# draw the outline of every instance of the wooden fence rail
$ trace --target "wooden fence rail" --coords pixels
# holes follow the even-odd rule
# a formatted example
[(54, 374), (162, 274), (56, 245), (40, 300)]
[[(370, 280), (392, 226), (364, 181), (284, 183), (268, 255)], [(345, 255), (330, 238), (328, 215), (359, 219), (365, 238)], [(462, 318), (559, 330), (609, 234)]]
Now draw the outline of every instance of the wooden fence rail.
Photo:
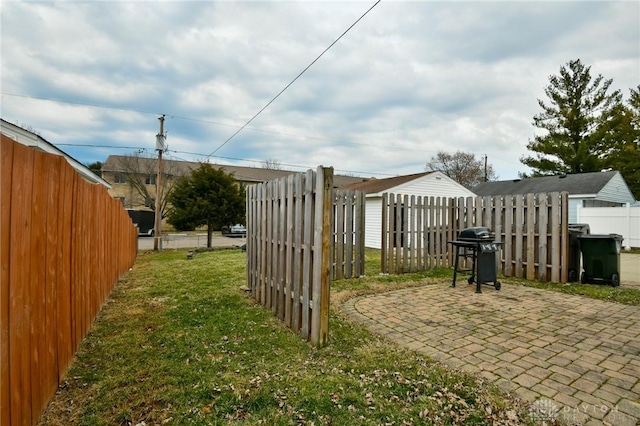
[(485, 225), (495, 233), (495, 241), (504, 243), (496, 266), (504, 276), (543, 281), (567, 282), (569, 266), (568, 207), (568, 193), (544, 193), (540, 194), (512, 195), (489, 197), (448, 198), (405, 196), (383, 193), (382, 208), (383, 227), (381, 259), (383, 273), (398, 273), (425, 270), (435, 267), (453, 267), (453, 251), (446, 241), (454, 240), (462, 228)]
[(88, 183), (61, 157), (41, 152), (17, 143), (2, 134), (0, 149), (1, 270), (0, 281), (0, 425), (34, 424), (63, 378), (75, 352), (113, 286), (121, 275), (131, 267), (137, 254), (137, 231), (120, 203), (110, 197), (104, 187)]

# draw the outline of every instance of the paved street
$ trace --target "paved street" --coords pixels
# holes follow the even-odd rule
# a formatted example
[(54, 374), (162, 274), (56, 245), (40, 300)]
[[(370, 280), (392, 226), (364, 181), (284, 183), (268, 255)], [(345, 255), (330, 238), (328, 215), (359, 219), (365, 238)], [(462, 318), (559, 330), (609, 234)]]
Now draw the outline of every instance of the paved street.
[(640, 419), (640, 308), (504, 283), (501, 292), (484, 285), (482, 294), (475, 294), (475, 285), (458, 285), (455, 289), (445, 285), (433, 285), (356, 298), (345, 302), (342, 309), (348, 316), (364, 324), (371, 330), (453, 367), (479, 374), (502, 388), (526, 400), (551, 407), (570, 424), (603, 425), (637, 425)]
[[(172, 233), (174, 234), (167, 234), (162, 236), (162, 249), (184, 249), (191, 248), (206, 247), (207, 239), (207, 233), (191, 234)], [(212, 247), (226, 247), (241, 246), (246, 243), (246, 238), (231, 238), (218, 235), (212, 236)], [(138, 237), (138, 251), (153, 250), (154, 238), (148, 237)]]

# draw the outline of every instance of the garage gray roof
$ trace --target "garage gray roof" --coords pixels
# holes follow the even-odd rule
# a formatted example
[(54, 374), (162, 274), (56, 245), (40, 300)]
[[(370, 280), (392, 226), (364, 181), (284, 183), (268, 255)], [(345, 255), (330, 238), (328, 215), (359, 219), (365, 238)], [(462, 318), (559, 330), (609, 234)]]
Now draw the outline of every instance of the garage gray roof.
[(614, 171), (598, 172), (564, 175), (549, 176), (501, 181), (485, 182), (480, 184), (471, 190), (479, 196), (502, 195), (537, 193), (560, 192), (565, 191), (572, 195), (587, 194), (596, 194), (600, 192), (614, 176), (618, 172)]

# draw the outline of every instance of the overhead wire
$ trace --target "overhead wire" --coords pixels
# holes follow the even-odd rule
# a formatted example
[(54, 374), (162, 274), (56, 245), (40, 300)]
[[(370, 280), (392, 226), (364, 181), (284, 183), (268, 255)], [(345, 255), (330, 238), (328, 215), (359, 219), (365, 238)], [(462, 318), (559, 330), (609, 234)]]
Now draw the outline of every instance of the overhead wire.
[[(353, 142), (349, 142), (337, 139), (297, 135), (259, 129), (248, 127), (248, 125), (264, 111), (324, 55), (328, 51), (339, 41), (372, 10), (382, 1), (378, 0), (355, 21), (335, 40), (326, 48), (291, 81), (279, 92), (263, 107), (212, 152), (208, 155), (178, 151), (173, 152), (202, 156), (205, 160), (212, 157), (237, 161), (255, 162), (259, 163), (262, 161), (227, 157), (215, 156), (214, 154), (222, 148), (244, 129), (260, 132), (317, 140), (321, 140), (353, 145), (366, 146), (369, 148), (378, 148), (398, 150), (410, 150), (415, 152), (416, 148), (408, 148), (396, 146), (393, 147)], [(83, 102), (67, 101), (63, 100), (0, 92), (1, 95), (18, 97), (85, 106), (138, 113), (159, 115), (159, 112), (94, 104)], [(205, 123), (229, 127), (238, 127), (230, 124), (170, 114), (165, 114), (172, 118)], [(79, 146), (147, 150), (143, 147), (133, 147), (85, 144), (68, 144), (60, 143), (57, 145), (68, 146)], [(391, 174), (341, 170), (350, 173), (359, 173), (371, 175), (381, 175), (394, 176)], [(306, 166), (287, 164), (281, 164), (287, 166), (305, 168)], [(436, 152), (428, 150), (418, 150), (422, 152)]]
[[(199, 153), (184, 151), (167, 149), (166, 151), (167, 155), (180, 161), (194, 162), (194, 161), (176, 156), (170, 153), (185, 154), (200, 157), (206, 160), (210, 158), (233, 161), (237, 161), (260, 164), (264, 164), (264, 161), (260, 160), (224, 156), (208, 156), (203, 153)], [(141, 152), (145, 151), (152, 152), (155, 151), (147, 147), (131, 146), (101, 145), (93, 144), (56, 143), (55, 145), (65, 146), (80, 147), (105, 148), (116, 149), (129, 149)], [(377, 175), (382, 176), (395, 176), (395, 174), (363, 171), (358, 171), (342, 169), (334, 169), (338, 172), (371, 176)], [(315, 166), (285, 163), (280, 163), (279, 161), (278, 165), (282, 166), (295, 168), (305, 170), (314, 168)]]
[[(414, 148), (397, 146), (379, 145), (368, 143), (362, 143), (347, 141), (341, 139), (295, 134), (262, 129), (250, 127), (245, 127), (246, 130), (250, 131), (312, 140), (332, 142), (337, 142), (344, 145), (365, 146), (369, 148), (375, 148), (426, 152), (430, 153), (434, 153), (437, 151), (425, 150), (417, 150)], [(134, 112), (142, 114), (162, 115), (162, 113), (140, 110), (134, 108), (114, 107), (103, 105), (57, 99), (32, 96), (28, 95), (14, 94), (0, 92), (0, 95), (17, 97), (52, 102), (106, 109), (129, 112)], [(238, 128), (238, 126), (230, 124), (209, 120), (177, 115), (169, 113), (165, 113), (167, 118), (177, 119), (221, 126)]]
[(265, 110), (297, 80), (312, 66), (329, 50), (361, 20), (375, 7), (382, 1), (378, 0), (353, 23), (334, 41), (290, 82), (263, 107), (242, 126), (212, 152), (209, 156), (213, 155), (217, 152), (229, 142), (246, 127)]

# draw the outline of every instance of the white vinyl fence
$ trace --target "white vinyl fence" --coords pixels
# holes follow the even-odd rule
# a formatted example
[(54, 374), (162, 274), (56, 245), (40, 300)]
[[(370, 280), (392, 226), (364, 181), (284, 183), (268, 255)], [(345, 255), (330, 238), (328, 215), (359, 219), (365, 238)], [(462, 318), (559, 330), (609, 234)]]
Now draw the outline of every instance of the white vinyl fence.
[(624, 239), (623, 246), (627, 249), (632, 248), (640, 248), (640, 206), (632, 206), (628, 205), (621, 207), (584, 207), (578, 206), (577, 211), (577, 223), (582, 223), (589, 224), (591, 234), (609, 234), (613, 233), (622, 235)]

